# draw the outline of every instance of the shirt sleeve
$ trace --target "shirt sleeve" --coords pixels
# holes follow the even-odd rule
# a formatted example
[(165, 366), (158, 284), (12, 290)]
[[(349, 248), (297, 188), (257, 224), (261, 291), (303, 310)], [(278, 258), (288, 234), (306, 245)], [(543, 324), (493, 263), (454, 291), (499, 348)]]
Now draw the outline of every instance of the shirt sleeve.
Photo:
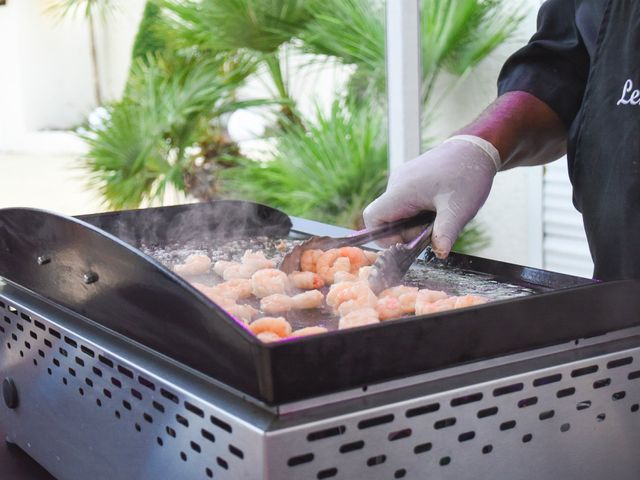
[(498, 80), (498, 95), (513, 91), (523, 91), (531, 94), (544, 102), (555, 111), (569, 129), (580, 108), (588, 77), (590, 61), (589, 55), (576, 24), (576, 13), (575, 0), (548, 0), (540, 7), (537, 23), (537, 31), (527, 45), (511, 56), (504, 65)]

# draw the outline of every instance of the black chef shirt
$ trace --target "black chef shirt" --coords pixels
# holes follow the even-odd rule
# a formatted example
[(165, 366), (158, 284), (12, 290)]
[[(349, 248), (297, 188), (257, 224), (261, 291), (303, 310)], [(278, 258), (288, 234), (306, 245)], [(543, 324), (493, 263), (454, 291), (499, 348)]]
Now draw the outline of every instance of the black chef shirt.
[(599, 279), (640, 278), (640, 0), (547, 0), (540, 9), (537, 32), (526, 46), (517, 52), (505, 63), (498, 81), (499, 95), (512, 91), (528, 92), (546, 103), (557, 113), (568, 129), (567, 157), (575, 207), (582, 213), (586, 232), (595, 266), (594, 276)]

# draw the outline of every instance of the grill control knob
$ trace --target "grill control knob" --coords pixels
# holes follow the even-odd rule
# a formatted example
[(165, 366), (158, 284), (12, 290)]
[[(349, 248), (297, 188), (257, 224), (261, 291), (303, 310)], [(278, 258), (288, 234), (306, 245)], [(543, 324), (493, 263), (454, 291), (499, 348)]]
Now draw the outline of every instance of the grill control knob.
[(11, 378), (5, 378), (3, 382), (2, 389), (3, 398), (6, 406), (10, 409), (15, 409), (18, 405), (18, 394), (17, 389), (14, 382)]

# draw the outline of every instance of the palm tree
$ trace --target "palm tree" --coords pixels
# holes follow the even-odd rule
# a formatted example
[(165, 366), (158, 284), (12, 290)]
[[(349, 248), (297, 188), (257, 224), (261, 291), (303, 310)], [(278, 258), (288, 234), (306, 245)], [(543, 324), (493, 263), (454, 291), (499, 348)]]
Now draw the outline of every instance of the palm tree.
[[(221, 189), (227, 193), (268, 202), (291, 213), (354, 227), (358, 225), (361, 208), (383, 191), (386, 176), (385, 75), (384, 7), (380, 0), (149, 0), (160, 9), (154, 9), (155, 23), (143, 22), (161, 42), (153, 42), (153, 50), (138, 48), (125, 99), (111, 107), (107, 124), (86, 132), (92, 149), (84, 164), (92, 173), (91, 180), (111, 207), (132, 206), (158, 196), (159, 188), (167, 182), (197, 198), (209, 198)], [(427, 112), (440, 99), (434, 99), (433, 84), (443, 72), (464, 76), (513, 33), (522, 18), (520, 6), (506, 0), (422, 0), (423, 101)], [(271, 131), (277, 149), (271, 162), (241, 158), (233, 148), (212, 148), (207, 169), (201, 169), (202, 151), (212, 135), (224, 135), (225, 125), (220, 113), (247, 106), (237, 100), (236, 89), (258, 74), (266, 75), (274, 91), (270, 99), (253, 99), (257, 105), (271, 102), (277, 105), (276, 125)], [(289, 53), (306, 54), (307, 64), (322, 66), (329, 60), (346, 65), (352, 71), (346, 93), (336, 93), (336, 102), (328, 113), (317, 112), (309, 118), (300, 113), (289, 83), (299, 71), (287, 67)], [(202, 104), (177, 101), (198, 95), (197, 89), (205, 88), (182, 71), (213, 57), (218, 65), (207, 73), (211, 83), (220, 85)], [(161, 75), (150, 75), (149, 68), (162, 63), (184, 82), (166, 85)], [(171, 125), (163, 120), (168, 105), (173, 105)], [(205, 196), (201, 193), (205, 184), (216, 184)], [(195, 155), (189, 154), (189, 145), (198, 147)]]

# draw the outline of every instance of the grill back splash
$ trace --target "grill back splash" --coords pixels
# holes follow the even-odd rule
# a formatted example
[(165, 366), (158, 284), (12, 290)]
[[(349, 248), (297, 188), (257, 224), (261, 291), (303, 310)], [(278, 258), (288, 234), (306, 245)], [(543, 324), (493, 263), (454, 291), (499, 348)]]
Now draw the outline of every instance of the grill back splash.
[[(412, 318), (273, 345), (264, 345), (180, 278), (134, 248), (146, 242), (165, 244), (193, 235), (213, 242), (234, 235), (293, 235), (325, 233), (332, 228), (288, 217), (272, 209), (240, 201), (96, 215), (79, 220), (27, 209), (0, 210), (0, 355), (4, 400), (0, 405), (0, 421), (7, 436), (59, 479), (353, 479), (602, 478), (637, 479), (640, 474), (640, 357), (639, 290), (637, 282), (596, 283), (582, 279), (455, 254), (450, 264), (497, 275), (535, 288), (534, 295), (445, 314)], [(201, 222), (186, 233), (181, 227), (185, 218)]]

